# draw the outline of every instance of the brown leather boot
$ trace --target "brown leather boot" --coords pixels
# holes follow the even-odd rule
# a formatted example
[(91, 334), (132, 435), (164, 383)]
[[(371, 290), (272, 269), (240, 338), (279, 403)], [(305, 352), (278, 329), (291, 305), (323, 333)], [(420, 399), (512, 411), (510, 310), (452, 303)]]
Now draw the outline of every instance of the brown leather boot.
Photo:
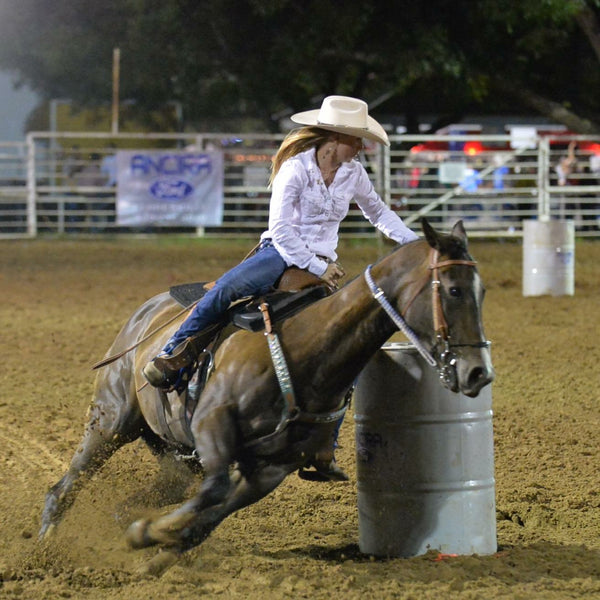
[(164, 359), (157, 357), (149, 362), (142, 368), (142, 373), (148, 382), (154, 387), (162, 389), (169, 390), (174, 386), (179, 378), (179, 370), (171, 370), (166, 365)]
[(198, 353), (194, 338), (188, 338), (172, 350), (171, 354), (163, 352), (150, 361), (143, 367), (142, 372), (147, 381), (155, 387), (168, 390), (172, 388), (180, 379), (181, 371), (191, 365), (197, 359)]
[(223, 322), (218, 322), (204, 329), (197, 334), (187, 338), (172, 349), (169, 348), (169, 342), (165, 348), (169, 351), (164, 351), (144, 366), (142, 370), (143, 375), (152, 386), (170, 391), (178, 381), (181, 373), (181, 369), (185, 369), (197, 361), (199, 356), (224, 326)]

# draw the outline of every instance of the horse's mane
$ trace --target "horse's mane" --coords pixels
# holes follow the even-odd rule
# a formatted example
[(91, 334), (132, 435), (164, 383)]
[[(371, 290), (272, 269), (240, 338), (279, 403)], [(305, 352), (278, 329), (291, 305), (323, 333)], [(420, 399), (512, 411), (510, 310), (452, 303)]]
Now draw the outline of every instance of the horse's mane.
[[(468, 250), (467, 244), (460, 238), (450, 233), (438, 233), (439, 249), (440, 253), (448, 256), (448, 259), (452, 260), (464, 258), (473, 260)], [(388, 252), (376, 260), (374, 264), (378, 264), (398, 252), (403, 251), (412, 246), (422, 243), (427, 243), (426, 239), (424, 237), (402, 244), (397, 244)], [(363, 272), (347, 281), (335, 294), (358, 278), (363, 276)]]
[[(470, 256), (468, 250), (467, 246), (463, 240), (451, 234), (447, 234), (439, 233), (438, 236), (440, 253), (447, 254), (449, 259), (457, 259), (465, 256)], [(425, 238), (420, 238), (404, 244), (398, 244), (386, 254), (376, 261), (376, 264), (384, 260), (388, 257), (413, 245), (419, 244), (421, 242), (426, 242)]]

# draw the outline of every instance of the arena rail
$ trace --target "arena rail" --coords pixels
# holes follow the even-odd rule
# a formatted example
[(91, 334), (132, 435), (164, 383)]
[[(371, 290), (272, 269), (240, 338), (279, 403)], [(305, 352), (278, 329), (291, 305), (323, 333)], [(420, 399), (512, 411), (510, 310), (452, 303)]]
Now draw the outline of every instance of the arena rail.
[[(250, 133), (157, 134), (153, 133), (36, 132), (28, 134), (24, 143), (0, 143), (0, 238), (33, 237), (40, 235), (106, 235), (178, 233), (195, 236), (218, 237), (230, 236), (255, 238), (267, 226), (269, 191), (267, 183), (271, 158), (283, 135)], [(411, 226), (424, 214), (440, 227), (451, 226), (457, 219), (464, 219), (470, 237), (521, 237), (523, 232), (522, 221), (529, 219), (573, 219), (577, 237), (600, 237), (599, 197), (600, 193), (600, 137), (567, 135), (537, 136), (517, 140), (507, 135), (392, 135), (390, 148), (368, 145), (361, 157), (382, 197)], [(220, 150), (224, 159), (223, 200), (223, 220), (219, 226), (201, 227), (177, 226), (155, 223), (142, 227), (126, 227), (117, 222), (117, 186), (110, 160), (118, 150), (158, 149), (182, 152)], [(352, 206), (341, 228), (341, 237), (372, 238), (377, 235), (356, 206)], [(571, 141), (576, 141), (576, 164), (567, 180), (560, 180), (557, 170)]]

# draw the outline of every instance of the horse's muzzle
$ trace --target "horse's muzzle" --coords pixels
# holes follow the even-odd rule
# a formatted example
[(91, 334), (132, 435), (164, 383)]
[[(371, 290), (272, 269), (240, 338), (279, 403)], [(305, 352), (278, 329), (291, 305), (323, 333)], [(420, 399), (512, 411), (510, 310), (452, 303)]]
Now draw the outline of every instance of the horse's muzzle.
[(489, 344), (482, 345), (478, 353), (478, 359), (459, 357), (449, 348), (440, 354), (439, 359), (440, 363), (438, 367), (441, 382), (448, 389), (456, 393), (460, 392), (469, 397), (476, 397), (483, 388), (494, 380), (495, 374), (490, 357)]

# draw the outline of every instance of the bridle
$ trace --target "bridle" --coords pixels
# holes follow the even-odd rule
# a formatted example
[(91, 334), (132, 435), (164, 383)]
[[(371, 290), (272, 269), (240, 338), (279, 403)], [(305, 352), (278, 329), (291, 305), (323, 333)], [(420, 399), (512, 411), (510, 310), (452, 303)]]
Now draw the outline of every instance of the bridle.
[(432, 247), (430, 254), (430, 260), (427, 273), (406, 305), (403, 311), (404, 316), (415, 299), (430, 281), (432, 292), (432, 311), (433, 325), (436, 341), (433, 347), (433, 352), (438, 355), (439, 361), (430, 353), (404, 319), (392, 306), (386, 297), (384, 291), (376, 285), (371, 274), (372, 265), (368, 265), (364, 274), (366, 281), (373, 296), (379, 303), (394, 323), (406, 336), (413, 344), (429, 365), (438, 369), (439, 376), (445, 386), (451, 389), (455, 388), (457, 383), (456, 364), (456, 356), (452, 348), (465, 347), (485, 348), (490, 346), (490, 341), (484, 341), (464, 343), (450, 343), (449, 328), (443, 310), (440, 290), (441, 284), (439, 272), (440, 268), (458, 265), (476, 267), (476, 262), (472, 260), (457, 259), (439, 260), (440, 252)]

